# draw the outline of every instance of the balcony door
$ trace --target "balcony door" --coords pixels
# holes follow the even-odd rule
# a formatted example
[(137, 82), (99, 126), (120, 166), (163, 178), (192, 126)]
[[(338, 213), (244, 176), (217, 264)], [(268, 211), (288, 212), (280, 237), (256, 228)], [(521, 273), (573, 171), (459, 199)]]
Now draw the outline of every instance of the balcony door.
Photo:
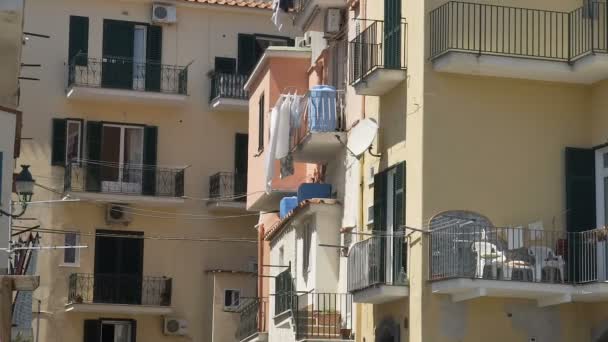
[(384, 67), (390, 69), (397, 69), (401, 68), (401, 37), (403, 33), (401, 31), (401, 0), (385, 0), (384, 3), (384, 50)]
[(109, 124), (104, 124), (102, 131), (101, 162), (101, 188), (102, 192), (116, 193), (127, 193), (142, 194), (144, 139), (144, 127)]
[(144, 246), (143, 239), (137, 237), (144, 236), (141, 232), (106, 230), (97, 230), (98, 235), (104, 234), (111, 235), (134, 236), (127, 237), (97, 236), (95, 240), (94, 289), (94, 302), (98, 303), (142, 305), (143, 250)]
[(134, 65), (133, 60), (135, 51), (134, 47), (135, 25), (129, 22), (112, 20), (104, 20), (103, 45), (102, 68), (102, 74), (101, 85), (105, 88), (109, 88), (132, 89), (134, 73), (133, 74)]
[(133, 46), (133, 90), (146, 90), (146, 53), (147, 27), (143, 25), (135, 25), (134, 29)]
[[(238, 196), (243, 195), (247, 193), (247, 185), (248, 163), (248, 134), (237, 133), (235, 139), (235, 150), (234, 191), (234, 195)], [(246, 201), (246, 197), (240, 197), (235, 200), (240, 201)]]

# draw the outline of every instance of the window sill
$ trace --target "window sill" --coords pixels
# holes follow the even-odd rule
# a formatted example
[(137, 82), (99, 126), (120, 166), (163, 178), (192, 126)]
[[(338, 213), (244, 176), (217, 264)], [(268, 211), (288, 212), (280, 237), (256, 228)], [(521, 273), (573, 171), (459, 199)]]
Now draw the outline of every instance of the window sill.
[(61, 267), (70, 268), (79, 268), (80, 266), (80, 264), (78, 263), (61, 263), (57, 266)]

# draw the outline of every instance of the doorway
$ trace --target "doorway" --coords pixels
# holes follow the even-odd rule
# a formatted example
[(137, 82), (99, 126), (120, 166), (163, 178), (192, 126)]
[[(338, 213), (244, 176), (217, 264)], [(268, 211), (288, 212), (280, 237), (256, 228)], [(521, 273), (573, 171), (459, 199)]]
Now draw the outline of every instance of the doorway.
[(101, 184), (102, 192), (117, 193), (131, 193), (138, 194), (142, 192), (144, 131), (144, 127), (110, 124), (104, 124), (102, 129), (101, 166)]

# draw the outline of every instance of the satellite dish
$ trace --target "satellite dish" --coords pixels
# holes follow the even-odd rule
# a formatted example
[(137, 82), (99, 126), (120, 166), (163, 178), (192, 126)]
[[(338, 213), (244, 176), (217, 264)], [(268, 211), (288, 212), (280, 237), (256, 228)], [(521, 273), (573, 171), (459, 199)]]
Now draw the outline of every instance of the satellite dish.
[(350, 135), (348, 141), (347, 148), (355, 157), (359, 157), (363, 154), (369, 149), (373, 142), (377, 134), (378, 129), (378, 125), (376, 121), (372, 118), (368, 118), (361, 121), (355, 126), (351, 130)]

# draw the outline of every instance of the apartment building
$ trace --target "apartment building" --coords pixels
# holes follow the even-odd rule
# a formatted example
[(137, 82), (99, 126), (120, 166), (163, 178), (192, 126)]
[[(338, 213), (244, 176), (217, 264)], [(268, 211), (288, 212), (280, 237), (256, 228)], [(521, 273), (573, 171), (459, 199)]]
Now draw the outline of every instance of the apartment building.
[(21, 109), (29, 114), (24, 123), (25, 142), (18, 162), (30, 165), (40, 187), (36, 192), (35, 201), (53, 201), (30, 208), (27, 217), (14, 221), (14, 226), (29, 227), (40, 224), (41, 246), (74, 246), (63, 250), (40, 251), (37, 270), (42, 284), (33, 297), (41, 302), (36, 334), (43, 341), (215, 341), (232, 341), (238, 324), (236, 309), (256, 291), (256, 213), (246, 213), (248, 137), (248, 94), (242, 86), (267, 46), (291, 44), (291, 36), (279, 33), (270, 21), (270, 1), (254, 0), (241, 2), (191, 1), (30, 1), (26, 2), (25, 26), (31, 31), (47, 34), (52, 38), (23, 48), (23, 59), (40, 61), (39, 81), (21, 85)]

